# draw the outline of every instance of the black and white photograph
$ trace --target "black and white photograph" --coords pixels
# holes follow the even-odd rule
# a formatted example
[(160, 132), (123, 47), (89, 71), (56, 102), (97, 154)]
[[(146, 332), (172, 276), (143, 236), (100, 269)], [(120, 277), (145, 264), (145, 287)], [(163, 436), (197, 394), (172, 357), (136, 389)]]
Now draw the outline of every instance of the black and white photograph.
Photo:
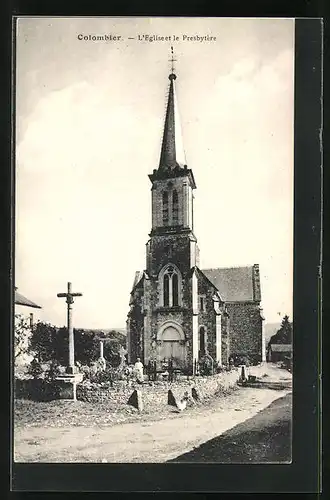
[(292, 398), (294, 355), (293, 285), (295, 20), (290, 18), (20, 17), (15, 22), (15, 295), (13, 339), (13, 459), (15, 463), (157, 463), (290, 464), (292, 460)]

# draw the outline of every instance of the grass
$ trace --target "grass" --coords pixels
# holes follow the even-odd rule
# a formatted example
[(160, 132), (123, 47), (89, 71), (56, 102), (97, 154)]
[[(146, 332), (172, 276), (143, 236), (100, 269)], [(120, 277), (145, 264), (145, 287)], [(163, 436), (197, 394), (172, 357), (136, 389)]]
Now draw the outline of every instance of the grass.
[[(35, 427), (42, 426), (47, 427), (94, 426), (113, 425), (126, 422), (131, 422), (145, 420), (157, 420), (159, 419), (173, 417), (173, 407), (167, 405), (167, 391), (166, 394), (161, 395), (158, 401), (145, 403), (143, 412), (139, 413), (137, 409), (127, 404), (118, 404), (106, 399), (102, 402), (94, 403), (86, 402), (78, 400), (76, 401), (54, 400), (46, 402), (34, 401), (26, 399), (16, 399), (14, 402), (14, 422), (16, 427)], [(205, 398), (199, 402), (195, 402), (190, 409), (190, 411), (199, 412), (203, 412), (203, 408), (214, 405), (218, 399), (226, 397), (239, 390), (236, 385), (230, 389), (221, 391), (213, 397)]]

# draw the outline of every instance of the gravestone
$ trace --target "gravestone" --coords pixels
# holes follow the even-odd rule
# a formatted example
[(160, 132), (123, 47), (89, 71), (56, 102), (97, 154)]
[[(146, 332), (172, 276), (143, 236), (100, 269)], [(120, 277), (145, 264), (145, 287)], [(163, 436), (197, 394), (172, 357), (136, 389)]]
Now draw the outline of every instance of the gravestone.
[(195, 401), (199, 401), (200, 400), (200, 396), (196, 388), (194, 387), (192, 387), (191, 391), (192, 397)]
[(247, 380), (247, 376), (246, 365), (241, 365), (241, 373), (240, 378), (241, 382), (246, 382)]
[(143, 409), (143, 403), (142, 396), (142, 392), (138, 390), (134, 390), (129, 399), (127, 402), (127, 404), (132, 406), (139, 410), (141, 412)]
[(171, 406), (177, 407), (177, 404), (176, 399), (172, 391), (173, 390), (168, 390), (168, 400), (167, 404)]

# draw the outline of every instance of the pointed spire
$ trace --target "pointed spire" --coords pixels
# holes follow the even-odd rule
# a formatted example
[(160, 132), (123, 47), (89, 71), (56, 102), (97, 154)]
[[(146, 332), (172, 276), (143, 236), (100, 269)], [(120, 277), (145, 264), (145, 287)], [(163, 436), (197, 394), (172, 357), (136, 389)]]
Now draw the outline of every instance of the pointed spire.
[(182, 138), (181, 127), (175, 89), (175, 83), (176, 77), (173, 64), (175, 60), (173, 56), (173, 47), (171, 47), (171, 72), (169, 76), (170, 83), (164, 129), (163, 136), (161, 153), (159, 166), (159, 170), (173, 169), (173, 168), (178, 167), (183, 168), (186, 164), (186, 162)]

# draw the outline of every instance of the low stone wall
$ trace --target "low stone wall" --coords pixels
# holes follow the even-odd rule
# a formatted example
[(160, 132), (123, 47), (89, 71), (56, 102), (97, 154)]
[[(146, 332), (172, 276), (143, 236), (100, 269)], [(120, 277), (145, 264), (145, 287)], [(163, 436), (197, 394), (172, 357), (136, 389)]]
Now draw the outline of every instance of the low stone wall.
[(59, 393), (57, 384), (49, 382), (43, 379), (39, 378), (34, 379), (32, 378), (28, 378), (22, 379), (16, 378), (14, 383), (15, 397), (18, 399), (29, 399), (37, 401), (49, 401), (57, 398)]
[[(122, 381), (114, 382), (114, 386), (110, 387), (108, 383), (100, 384), (91, 384), (87, 380), (77, 385), (76, 395), (78, 400), (93, 404), (106, 403), (110, 409), (115, 410), (122, 406), (126, 406), (128, 400), (135, 388), (141, 391), (145, 411), (156, 411), (158, 407), (162, 407), (167, 401), (168, 390), (171, 389), (175, 396), (181, 398), (187, 390), (190, 397), (193, 386), (196, 390), (198, 395), (201, 400), (209, 398), (220, 392), (224, 392), (232, 388), (237, 384), (239, 377), (239, 369), (234, 368), (230, 371), (206, 377), (184, 378), (174, 382), (160, 381), (141, 384), (134, 383), (128, 386), (126, 381)], [(55, 382), (47, 382), (41, 379), (29, 379), (25, 380), (15, 379), (15, 395), (17, 399), (30, 399), (40, 401), (48, 401), (58, 398), (58, 384)]]
[(171, 389), (175, 395), (181, 398), (186, 390), (191, 396), (191, 389), (194, 387), (201, 399), (206, 399), (211, 397), (218, 393), (224, 392), (236, 386), (239, 378), (239, 369), (236, 368), (228, 372), (223, 372), (212, 376), (204, 377), (196, 377), (189, 380), (182, 380), (175, 382), (160, 382), (146, 383), (142, 385), (136, 384), (128, 387), (125, 382), (121, 383), (115, 383), (113, 388), (105, 386), (85, 383), (77, 385), (77, 399), (83, 401), (93, 403), (108, 402), (110, 408), (126, 405), (128, 400), (134, 389), (137, 389), (141, 391), (145, 410), (166, 404), (168, 390)]

